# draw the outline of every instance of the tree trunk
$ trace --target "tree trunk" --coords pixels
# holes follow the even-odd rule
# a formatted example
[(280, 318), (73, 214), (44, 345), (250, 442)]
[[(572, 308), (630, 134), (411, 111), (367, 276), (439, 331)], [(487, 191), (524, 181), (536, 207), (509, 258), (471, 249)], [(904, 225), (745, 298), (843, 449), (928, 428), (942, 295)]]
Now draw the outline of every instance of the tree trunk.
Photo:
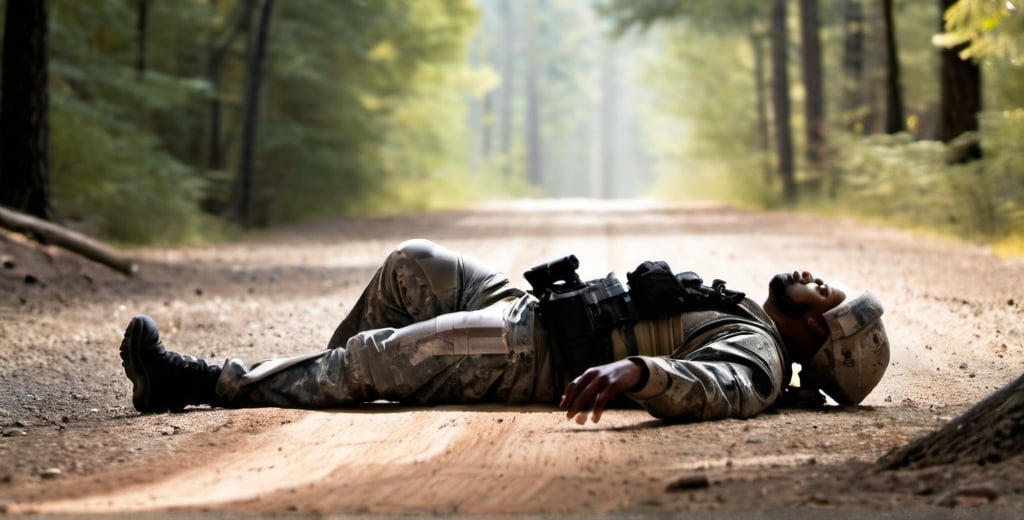
[(3, 80), (0, 101), (0, 205), (4, 205), (42, 219), (50, 219), (49, 138), (47, 67), (48, 56), (46, 3), (39, 0), (8, 0), (5, 17), (2, 72)]
[(527, 41), (528, 45), (526, 79), (526, 103), (527, 107), (526, 120), (526, 137), (528, 158), (527, 163), (527, 180), (531, 185), (541, 187), (543, 180), (542, 171), (542, 164), (540, 107), (539, 80), (538, 75), (540, 67), (539, 60), (539, 36), (536, 0), (531, 0), (528, 4), (527, 22), (529, 26)]
[(773, 79), (772, 84), (776, 140), (778, 159), (778, 169), (782, 184), (784, 201), (791, 205), (796, 202), (797, 194), (795, 180), (792, 134), (790, 119), (790, 106), (788, 72), (788, 36), (786, 26), (786, 0), (775, 0), (771, 17), (771, 48)]
[(138, 81), (143, 81), (147, 67), (146, 62), (146, 52), (147, 30), (149, 0), (137, 0), (137, 22), (136, 39), (137, 47), (136, 76)]
[(511, 0), (502, 0), (501, 8), (502, 16), (502, 45), (501, 114), (501, 127), (499, 149), (503, 162), (502, 173), (507, 179), (512, 173), (512, 153), (511, 144), (513, 128), (513, 118), (514, 82), (516, 71), (516, 61), (515, 44), (518, 40), (515, 30), (515, 13), (511, 5)]
[(236, 221), (244, 227), (253, 227), (256, 223), (254, 208), (255, 177), (254, 168), (255, 145), (260, 109), (260, 95), (263, 78), (263, 66), (265, 59), (270, 20), (273, 7), (273, 0), (264, 0), (260, 11), (259, 24), (255, 38), (250, 38), (251, 47), (247, 65), (246, 94), (243, 130), (242, 152), (237, 187), (237, 206)]
[(827, 152), (824, 95), (820, 38), (819, 32), (820, 28), (818, 13), (818, 0), (800, 0), (800, 16), (803, 82), (805, 87), (805, 113), (806, 121), (807, 157), (810, 163), (819, 167)]
[(755, 31), (751, 33), (751, 40), (754, 56), (754, 79), (756, 99), (758, 144), (762, 156), (763, 176), (766, 183), (770, 184), (773, 174), (771, 164), (769, 160), (770, 154), (770, 133), (767, 108), (764, 57), (763, 33)]
[(615, 160), (617, 129), (621, 127), (617, 112), (618, 90), (617, 78), (619, 73), (613, 44), (610, 40), (603, 43), (604, 48), (600, 58), (601, 103), (600, 108), (600, 139), (598, 153), (600, 174), (598, 178), (597, 194), (601, 198), (611, 198), (616, 175)]
[(843, 95), (840, 105), (843, 116), (842, 121), (851, 132), (858, 133), (863, 133), (868, 124), (864, 119), (864, 110), (865, 101), (863, 79), (864, 41), (864, 18), (860, 0), (845, 0), (844, 9), (844, 33), (842, 66), (843, 70)]
[[(977, 115), (982, 106), (981, 89), (981, 69), (974, 61), (961, 59), (958, 54), (966, 47), (966, 43), (955, 47), (941, 49), (939, 122), (936, 135), (939, 140), (949, 143), (966, 132), (973, 132), (979, 129)], [(953, 163), (967, 162), (982, 157), (981, 149), (977, 139), (969, 139), (951, 150), (949, 161)], [(955, 0), (940, 0), (940, 32), (945, 30), (942, 14), (955, 3)]]
[(906, 130), (901, 88), (900, 83), (900, 69), (893, 14), (893, 0), (883, 0), (883, 14), (886, 54), (886, 120), (885, 131), (890, 134), (902, 132)]
[(494, 103), (495, 93), (492, 89), (486, 93), (483, 102), (483, 118), (484, 116), (481, 150), (482, 155), (487, 163), (490, 164), (493, 154), (493, 135), (495, 131)]
[[(476, 96), (470, 93), (466, 96), (467, 112), (467, 124), (470, 134), (468, 154), (469, 158), (469, 174), (475, 176), (480, 173), (483, 161), (482, 142), (485, 131), (485, 118), (482, 100), (478, 100)], [(475, 70), (481, 66), (483, 52), (485, 28), (481, 28), (477, 34), (471, 38), (468, 47), (469, 66)]]
[(915, 440), (903, 447), (882, 457), (877, 463), (885, 469), (918, 468), (949, 464), (976, 464), (980, 465), (996, 463), (1024, 452), (1024, 375), (992, 394), (938, 430)]

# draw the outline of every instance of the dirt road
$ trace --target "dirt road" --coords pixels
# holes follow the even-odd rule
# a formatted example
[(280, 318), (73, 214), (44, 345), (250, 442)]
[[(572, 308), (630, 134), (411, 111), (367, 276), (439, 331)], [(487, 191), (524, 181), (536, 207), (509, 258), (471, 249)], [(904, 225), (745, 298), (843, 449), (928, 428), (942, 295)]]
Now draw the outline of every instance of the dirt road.
[[(639, 203), (558, 202), (510, 203), (461, 212), (305, 224), (242, 243), (192, 248), (138, 250), (142, 275), (130, 280), (60, 251), (36, 246), (8, 233), (0, 236), (0, 510), (10, 516), (35, 513), (216, 512), (224, 513), (563, 514), (779, 509), (903, 510), (980, 507), (989, 513), (1024, 512), (1024, 464), (1018, 458), (994, 466), (893, 473), (875, 471), (870, 464), (884, 453), (936, 428), (1024, 371), (1024, 261), (996, 258), (983, 248), (855, 223), (781, 213), (746, 213), (719, 207), (656, 207)], [(153, 315), (170, 347), (215, 360), (231, 356), (254, 359), (321, 348), (380, 260), (396, 243), (419, 235), (480, 257), (522, 284), (521, 272), (535, 263), (572, 252), (580, 258), (583, 277), (623, 274), (644, 259), (659, 259), (727, 282), (762, 302), (770, 274), (802, 267), (856, 291), (870, 287), (887, 306), (885, 319), (893, 347), (893, 365), (879, 386), (859, 408), (820, 411), (776, 410), (753, 419), (668, 425), (635, 410), (607, 412), (599, 424), (578, 425), (545, 407), (443, 407), (415, 410), (381, 402), (351, 411), (243, 410), (198, 409), (182, 414), (141, 416), (134, 411), (116, 350), (124, 327), (134, 313)]]

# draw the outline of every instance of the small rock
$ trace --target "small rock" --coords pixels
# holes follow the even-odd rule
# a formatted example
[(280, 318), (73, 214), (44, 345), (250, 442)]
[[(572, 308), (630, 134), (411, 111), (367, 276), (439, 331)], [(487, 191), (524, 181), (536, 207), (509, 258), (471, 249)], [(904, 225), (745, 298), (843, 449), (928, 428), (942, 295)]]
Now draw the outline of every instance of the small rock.
[(23, 282), (28, 285), (32, 285), (34, 284), (39, 283), (39, 279), (33, 275), (31, 274), (26, 274), (23, 279)]
[(831, 499), (825, 493), (817, 492), (812, 495), (809, 500), (810, 503), (816, 505), (828, 505), (831, 503)]
[(666, 492), (676, 492), (694, 489), (701, 489), (709, 487), (710, 483), (706, 474), (702, 473), (685, 474), (677, 478), (668, 484), (665, 488)]
[(40, 476), (44, 479), (52, 479), (57, 477), (61, 475), (62, 471), (60, 468), (52, 467), (54, 468), (49, 468), (45, 469), (40, 472)]

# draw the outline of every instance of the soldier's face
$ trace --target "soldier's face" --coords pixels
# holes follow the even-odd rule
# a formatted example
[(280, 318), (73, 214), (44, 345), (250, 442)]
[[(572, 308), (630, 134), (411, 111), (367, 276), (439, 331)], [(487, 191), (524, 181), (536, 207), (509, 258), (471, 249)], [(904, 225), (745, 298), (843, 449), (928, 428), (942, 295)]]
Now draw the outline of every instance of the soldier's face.
[(808, 312), (820, 315), (833, 308), (846, 299), (846, 294), (840, 289), (830, 286), (820, 278), (816, 278), (810, 272), (797, 270), (792, 272), (775, 275), (769, 285), (769, 299), (773, 299), (776, 306), (784, 313), (790, 316), (796, 317)]
[(846, 296), (842, 290), (828, 285), (821, 278), (816, 278), (808, 271), (797, 271), (775, 275), (769, 283), (769, 294), (763, 308), (774, 321), (795, 361), (800, 362), (810, 358), (820, 347), (828, 336), (829, 332), (823, 314), (845, 300)]

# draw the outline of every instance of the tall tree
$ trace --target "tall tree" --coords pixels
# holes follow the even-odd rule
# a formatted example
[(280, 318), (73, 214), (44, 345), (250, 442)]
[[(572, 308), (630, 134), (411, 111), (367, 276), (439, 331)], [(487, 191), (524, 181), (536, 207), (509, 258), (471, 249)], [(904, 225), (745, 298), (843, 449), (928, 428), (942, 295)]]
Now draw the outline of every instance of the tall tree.
[(843, 84), (840, 106), (842, 114), (842, 122), (848, 130), (858, 133), (864, 132), (865, 123), (862, 112), (865, 101), (863, 88), (864, 68), (864, 19), (861, 0), (844, 0), (843, 11), (843, 49), (842, 56)]
[(615, 129), (620, 127), (621, 123), (618, 119), (618, 77), (619, 71), (612, 41), (604, 41), (601, 55), (600, 74), (601, 98), (599, 128), (600, 137), (598, 146), (599, 154), (598, 167), (599, 173), (597, 195), (603, 198), (611, 198), (616, 173), (615, 154), (616, 136)]
[(823, 161), (827, 152), (825, 107), (820, 36), (820, 26), (818, 14), (818, 0), (799, 0), (801, 40), (801, 62), (803, 78), (806, 93), (805, 98), (805, 124), (807, 143), (806, 151), (808, 159), (812, 164), (817, 165)]
[(774, 0), (771, 16), (772, 94), (774, 113), (774, 123), (778, 161), (778, 170), (783, 189), (783, 197), (786, 203), (791, 204), (796, 203), (797, 193), (795, 178), (794, 157), (790, 116), (791, 109), (789, 94), (788, 65), (788, 33), (786, 25), (787, 17), (786, 0)]
[(893, 0), (882, 0), (886, 56), (886, 107), (885, 132), (890, 134), (906, 131), (906, 125), (903, 104), (900, 74), (900, 67), (898, 49), (895, 34), (895, 25), (893, 11)]
[[(978, 130), (978, 114), (982, 106), (981, 83), (981, 69), (972, 59), (963, 59), (960, 54), (969, 44), (965, 42), (958, 45), (941, 48), (940, 83), (940, 97), (937, 138), (944, 142), (950, 142), (964, 133)], [(965, 161), (981, 157), (981, 147), (976, 140), (971, 140), (951, 159), (955, 161)], [(944, 13), (955, 4), (957, 0), (939, 0), (940, 8), (940, 31), (945, 31)]]
[(502, 67), (501, 94), (499, 152), (503, 158), (502, 171), (505, 177), (510, 177), (512, 173), (512, 158), (513, 112), (515, 80), (517, 76), (516, 61), (516, 45), (519, 40), (517, 33), (517, 17), (511, 0), (502, 0), (501, 7), (501, 45)]
[[(759, 141), (764, 147), (770, 140), (767, 129), (767, 102), (763, 99), (765, 79), (762, 64), (763, 20), (770, 17), (770, 67), (774, 78), (771, 84), (777, 170), (781, 181), (784, 199), (795, 202), (797, 189), (795, 181), (788, 78), (784, 72), (788, 67), (788, 42), (784, 3), (740, 0), (604, 0), (598, 11), (612, 20), (615, 34), (622, 34), (633, 28), (645, 30), (660, 22), (690, 18), (698, 22), (701, 27), (713, 26), (727, 30), (748, 32), (755, 60), (753, 84), (757, 103)], [(766, 176), (771, 174), (771, 166), (765, 166)], [(776, 11), (781, 8), (781, 19), (776, 16)]]
[(137, 0), (137, 16), (136, 39), (137, 48), (136, 69), (136, 74), (139, 81), (143, 80), (146, 72), (146, 49), (149, 0)]
[(756, 30), (750, 35), (754, 56), (754, 82), (756, 93), (757, 126), (758, 142), (759, 148), (765, 158), (762, 162), (764, 180), (770, 184), (773, 174), (770, 159), (770, 132), (769, 127), (766, 79), (764, 51), (764, 45), (765, 33)]
[(40, 218), (49, 219), (51, 215), (49, 165), (49, 103), (47, 82), (48, 54), (48, 29), (45, 2), (40, 0), (8, 0), (4, 24), (2, 101), (0, 101), (0, 204), (19, 210)]
[(542, 101), (540, 97), (539, 76), (541, 67), (540, 60), (539, 37), (536, 0), (531, 0), (528, 4), (527, 19), (529, 26), (527, 39), (528, 45), (526, 72), (526, 123), (525, 127), (527, 147), (527, 179), (533, 186), (541, 186), (543, 180), (542, 169), (542, 149), (540, 107)]
[(227, 141), (224, 134), (224, 108), (222, 88), (222, 76), (226, 60), (238, 36), (244, 33), (247, 27), (247, 6), (239, 2), (229, 13), (228, 22), (221, 27), (211, 31), (206, 43), (206, 64), (204, 76), (210, 87), (209, 102), (209, 110), (208, 149), (205, 167), (210, 170), (222, 170), (225, 166)]
[[(237, 185), (237, 199), (236, 221), (247, 228), (257, 224), (253, 198), (256, 191), (254, 165), (256, 138), (259, 120), (261, 92), (264, 75), (263, 69), (265, 60), (271, 18), (273, 10), (273, 0), (263, 0), (259, 15), (258, 29), (255, 34), (250, 36), (250, 50), (247, 68), (245, 106), (241, 157)], [(261, 223), (265, 224), (266, 212), (262, 211)]]

